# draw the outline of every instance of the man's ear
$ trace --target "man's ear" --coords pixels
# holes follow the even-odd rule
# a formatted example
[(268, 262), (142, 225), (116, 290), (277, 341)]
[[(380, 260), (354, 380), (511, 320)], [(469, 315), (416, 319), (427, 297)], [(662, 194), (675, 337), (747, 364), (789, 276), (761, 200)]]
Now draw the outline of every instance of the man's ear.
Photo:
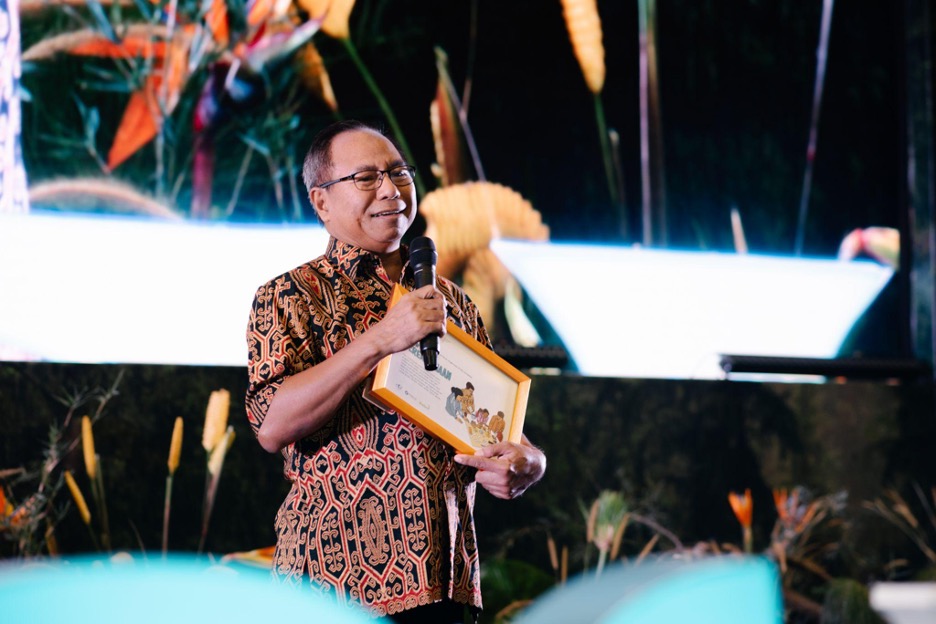
[(328, 218), (329, 208), (327, 200), (327, 195), (324, 189), (317, 187), (313, 187), (309, 193), (309, 199), (319, 219), (323, 224), (327, 222)]

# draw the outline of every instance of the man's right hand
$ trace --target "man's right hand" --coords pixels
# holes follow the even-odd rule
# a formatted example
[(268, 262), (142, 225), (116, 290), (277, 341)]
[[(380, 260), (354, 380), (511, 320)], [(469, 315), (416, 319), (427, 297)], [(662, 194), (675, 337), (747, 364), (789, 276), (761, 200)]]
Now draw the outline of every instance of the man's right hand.
[(362, 335), (378, 341), (380, 351), (385, 355), (404, 351), (420, 341), (424, 337), (431, 334), (445, 335), (446, 309), (444, 296), (433, 286), (429, 285), (405, 294), (388, 311), (382, 320)]
[(445, 334), (445, 298), (431, 285), (405, 294), (387, 313), (385, 317), (332, 356), (310, 368), (286, 378), (274, 396), (258, 435), (260, 443), (266, 451), (275, 452), (320, 428), (334, 413), (345, 399), (382, 359), (388, 355), (406, 350), (430, 333)]

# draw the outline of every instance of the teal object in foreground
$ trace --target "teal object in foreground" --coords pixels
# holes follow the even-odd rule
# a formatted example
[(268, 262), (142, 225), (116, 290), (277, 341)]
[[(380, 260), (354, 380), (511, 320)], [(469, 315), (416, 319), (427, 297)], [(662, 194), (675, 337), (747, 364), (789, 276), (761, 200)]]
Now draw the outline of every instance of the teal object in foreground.
[(280, 622), (291, 621), (324, 622), (331, 624), (372, 624), (386, 620), (375, 620), (359, 610), (341, 606), (312, 592), (308, 587), (292, 588), (274, 583), (268, 571), (238, 566), (213, 565), (187, 557), (179, 556), (163, 561), (156, 556), (147, 561), (141, 559), (118, 563), (98, 558), (82, 558), (66, 561), (13, 563), (0, 566), (0, 611), (3, 622), (16, 623), (90, 622), (104, 624), (132, 622), (136, 624), (170, 624), (174, 622)]
[(606, 568), (599, 578), (592, 571), (576, 578), (563, 587), (555, 589), (540, 598), (516, 620), (515, 624), (704, 624), (781, 624), (783, 612), (779, 578), (776, 568), (770, 561), (758, 557), (722, 556), (691, 561), (657, 560), (639, 564), (625, 563)]

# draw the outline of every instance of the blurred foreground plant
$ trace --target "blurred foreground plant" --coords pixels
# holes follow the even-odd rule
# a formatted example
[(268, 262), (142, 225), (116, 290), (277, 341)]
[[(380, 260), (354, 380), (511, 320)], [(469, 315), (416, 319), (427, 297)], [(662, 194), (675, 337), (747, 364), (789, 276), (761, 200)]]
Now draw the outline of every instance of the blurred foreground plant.
[(844, 524), (841, 518), (847, 497), (844, 491), (814, 498), (805, 487), (796, 487), (791, 490), (785, 489), (773, 489), (773, 497), (778, 517), (771, 534), (770, 543), (765, 554), (775, 559), (780, 570), (783, 593), (788, 609), (816, 618), (822, 617), (823, 611), (832, 611), (844, 605), (867, 612), (871, 611), (865, 594), (863, 606), (855, 607), (852, 600), (824, 606), (814, 599), (834, 601), (834, 596), (828, 593), (834, 585), (847, 595), (855, 596), (843, 579), (830, 572), (825, 562), (833, 560), (840, 547)]
[(609, 556), (612, 560), (616, 557), (620, 547), (622, 536), (629, 520), (628, 506), (623, 495), (618, 492), (606, 490), (601, 493), (591, 506), (587, 518), (587, 542), (594, 545), (599, 550), (599, 557), (596, 570), (596, 575), (600, 575)]
[[(49, 438), (39, 465), (0, 470), (0, 539), (12, 544), (12, 556), (23, 559), (46, 555), (58, 556), (59, 549), (55, 534), (56, 526), (73, 506), (89, 533), (93, 549), (108, 552), (112, 550), (111, 535), (108, 525), (100, 456), (96, 451), (92, 423), (100, 419), (109, 401), (118, 394), (117, 389), (123, 375), (121, 370), (112, 386), (106, 390), (82, 391), (67, 395), (59, 399), (69, 407), (62, 422), (50, 425)], [(206, 478), (201, 531), (199, 538), (199, 553), (204, 549), (211, 514), (225, 458), (234, 438), (234, 428), (227, 425), (230, 397), (228, 390), (218, 390), (211, 393), (208, 404), (203, 442), (206, 450)], [(183, 420), (178, 416), (174, 424), (167, 463), (168, 471), (163, 515), (162, 552), (167, 553), (169, 546), (168, 532), (173, 478), (179, 467), (183, 434)], [(92, 510), (72, 469), (65, 468), (65, 460), (81, 443), (82, 461), (88, 477), (95, 506)], [(83, 406), (94, 401), (98, 404), (92, 415), (82, 417), (79, 432), (71, 434), (74, 414)], [(20, 498), (15, 495), (20, 491), (27, 492)], [(138, 547), (145, 550), (141, 538)], [(59, 495), (63, 489), (67, 490), (63, 497)], [(0, 551), (0, 559), (7, 553)]]
[[(63, 462), (82, 442), (82, 436), (70, 434), (74, 416), (79, 409), (88, 404), (98, 404), (88, 422), (99, 419), (108, 404), (117, 394), (123, 375), (122, 370), (108, 389), (74, 391), (55, 398), (67, 408), (62, 423), (55, 422), (50, 425), (47, 440), (41, 452), (42, 457), (36, 464), (0, 470), (0, 488), (6, 501), (0, 514), (0, 531), (5, 539), (12, 543), (12, 555), (18, 559), (44, 555), (58, 555), (55, 527), (68, 511), (68, 504), (59, 501), (59, 493), (68, 478), (75, 486), (71, 495), (78, 491), (72, 475), (64, 471)], [(85, 503), (80, 515), (92, 533), (90, 511)], [(90, 441), (86, 460), (94, 452)], [(18, 491), (26, 491), (20, 498), (14, 494)], [(75, 504), (80, 506), (79, 497), (74, 496)]]
[(910, 539), (926, 559), (928, 565), (916, 575), (921, 580), (936, 580), (936, 486), (930, 488), (929, 497), (917, 483), (913, 485), (920, 509), (917, 513), (913, 512), (911, 506), (903, 496), (895, 489), (885, 491), (884, 496), (864, 503), (864, 507), (887, 521)]

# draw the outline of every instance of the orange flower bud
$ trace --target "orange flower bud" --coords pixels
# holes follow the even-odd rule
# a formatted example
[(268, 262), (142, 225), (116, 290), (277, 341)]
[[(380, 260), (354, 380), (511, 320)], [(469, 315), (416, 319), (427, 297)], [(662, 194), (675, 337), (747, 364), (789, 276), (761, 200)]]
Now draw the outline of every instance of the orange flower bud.
[(729, 502), (736, 517), (743, 528), (750, 528), (752, 524), (753, 508), (753, 501), (749, 487), (742, 496), (732, 492), (729, 495)]

